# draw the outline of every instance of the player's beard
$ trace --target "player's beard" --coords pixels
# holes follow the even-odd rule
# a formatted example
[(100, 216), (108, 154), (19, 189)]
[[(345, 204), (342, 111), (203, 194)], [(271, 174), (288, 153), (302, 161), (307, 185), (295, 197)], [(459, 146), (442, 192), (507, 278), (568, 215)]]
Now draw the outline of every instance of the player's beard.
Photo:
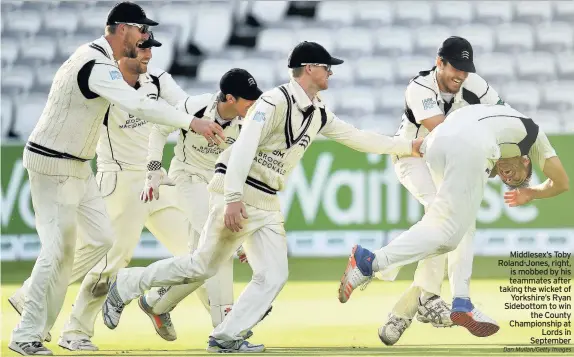
[(130, 39), (127, 35), (124, 41), (124, 57), (132, 58), (133, 59), (137, 58), (138, 54), (137, 53), (137, 42), (132, 44)]

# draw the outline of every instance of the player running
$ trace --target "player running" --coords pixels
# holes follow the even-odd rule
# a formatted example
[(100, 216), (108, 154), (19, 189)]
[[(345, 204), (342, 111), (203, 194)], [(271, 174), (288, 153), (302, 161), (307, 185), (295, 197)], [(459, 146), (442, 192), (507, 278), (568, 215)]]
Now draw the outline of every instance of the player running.
[(283, 190), (287, 178), (318, 133), (359, 151), (381, 154), (411, 155), (422, 141), (387, 136), (360, 130), (342, 121), (326, 108), (316, 93), (327, 89), (332, 65), (339, 65), (344, 61), (332, 57), (319, 43), (303, 42), (296, 46), (289, 58), (288, 66), (293, 69), (293, 78), (289, 83), (265, 92), (248, 113), (241, 133), (236, 143), (221, 154), (216, 165), (215, 176), (210, 182), (210, 212), (197, 249), (191, 256), (167, 259), (154, 263), (147, 267), (120, 270), (115, 283), (111, 286), (103, 311), (104, 322), (111, 328), (117, 326), (124, 306), (153, 286), (190, 283), (196, 288), (217, 272), (239, 246), (243, 244), (253, 270), (253, 278), (223, 322), (214, 329), (210, 336), (207, 351), (212, 352), (262, 352), (266, 347), (246, 342), (244, 333), (251, 330), (266, 312), (287, 281), (288, 274), (287, 243), (283, 217), (277, 192)]
[[(473, 324), (466, 324), (472, 334), (479, 336), (488, 336), (498, 331), (498, 324), (474, 307), (470, 299), (469, 286), (472, 272), (473, 256), (473, 241), (476, 225), (474, 222), (456, 249), (447, 254), (421, 260), (416, 270), (413, 283), (403, 294), (392, 310), (387, 321), (380, 329), (381, 340), (388, 345), (393, 345), (410, 325), (415, 315), (420, 322), (430, 322), (436, 327), (447, 327), (452, 326), (451, 314), (470, 313)], [(411, 139), (425, 136), (444, 120), (446, 116), (460, 107), (477, 104), (504, 104), (497, 93), (483, 78), (476, 74), (473, 59), (473, 49), (470, 43), (464, 38), (454, 36), (446, 39), (438, 50), (435, 66), (429, 71), (422, 71), (410, 81), (405, 93), (406, 108), (397, 135)], [(400, 182), (427, 210), (429, 205), (435, 198), (436, 190), (428, 168), (424, 159), (415, 157), (393, 157), (394, 168)], [(452, 309), (440, 296), (447, 255), (449, 277), (453, 299)]]
[[(386, 246), (374, 252), (357, 245), (353, 248), (339, 288), (339, 300), (346, 303), (355, 288), (369, 282), (375, 272), (383, 272), (454, 250), (475, 220), (483, 197), (483, 192), (488, 178), (498, 174), (505, 183), (516, 190), (505, 194), (505, 201), (512, 206), (524, 204), (534, 199), (553, 197), (569, 189), (569, 179), (560, 161), (546, 136), (530, 118), (507, 106), (479, 104), (460, 108), (451, 114), (425, 138), (420, 151), (428, 165), (432, 179), (437, 189), (436, 196), (421, 220)], [(539, 166), (548, 178), (543, 184), (527, 188), (532, 173), (532, 161)], [(459, 324), (472, 330), (473, 319), (469, 314), (463, 313), (452, 318), (459, 319)], [(468, 133), (473, 133), (470, 141)]]
[[(113, 242), (114, 235), (104, 202), (89, 163), (94, 156), (101, 125), (113, 104), (136, 116), (149, 121), (193, 130), (217, 141), (217, 135), (223, 136), (220, 125), (199, 120), (168, 105), (150, 99), (134, 90), (123, 80), (116, 61), (124, 57), (133, 58), (137, 56), (137, 46), (148, 38), (148, 27), (158, 25), (155, 21), (148, 19), (140, 6), (129, 2), (124, 2), (116, 5), (109, 13), (104, 36), (77, 49), (56, 73), (44, 111), (29, 138), (23, 156), (23, 164), (28, 170), (37, 229), (42, 247), (31, 275), (20, 322), (13, 332), (9, 348), (23, 355), (53, 355), (41, 342), (46, 338), (62, 307), (74, 260), (80, 261), (87, 267), (92, 267), (106, 254)], [(78, 228), (82, 234), (84, 249), (74, 257)]]
[[(176, 185), (179, 205), (191, 222), (193, 233), (192, 251), (197, 248), (202, 230), (209, 214), (209, 193), (207, 187), (214, 174), (214, 169), (218, 156), (237, 139), (242, 127), (242, 118), (246, 116), (248, 110), (262, 93), (252, 75), (243, 69), (235, 68), (225, 73), (220, 80), (220, 92), (190, 97), (183, 103), (182, 110), (203, 120), (217, 122), (223, 129), (227, 140), (218, 146), (208, 142), (200, 135), (191, 131), (181, 130), (174, 150), (175, 154), (170, 164), (169, 177)], [(221, 266), (217, 274), (206, 281), (198, 291), (207, 290), (209, 298), (206, 306), (210, 308), (213, 327), (218, 326), (232, 307), (234, 299), (233, 286), (233, 257), (229, 257)], [(162, 156), (168, 135), (178, 129), (173, 127), (154, 125), (149, 138), (148, 173), (146, 182), (142, 195), (142, 201), (153, 201), (157, 196), (159, 188), (165, 179), (165, 170), (161, 168)], [(163, 320), (162, 316), (169, 318), (169, 313), (175, 306), (195, 289), (195, 285), (180, 285), (167, 288), (155, 288), (139, 299), (139, 304), (150, 317), (156, 329), (160, 331), (158, 323)], [(171, 323), (169, 328), (159, 335), (167, 340), (175, 340), (176, 333)]]

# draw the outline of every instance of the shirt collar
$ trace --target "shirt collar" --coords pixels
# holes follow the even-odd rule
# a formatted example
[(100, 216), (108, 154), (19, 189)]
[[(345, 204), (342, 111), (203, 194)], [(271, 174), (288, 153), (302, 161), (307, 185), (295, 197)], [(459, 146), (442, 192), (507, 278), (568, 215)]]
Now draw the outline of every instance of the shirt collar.
[(289, 82), (289, 87), (296, 103), (300, 110), (304, 112), (311, 106), (314, 104), (309, 98), (303, 89), (294, 79)]
[(95, 41), (94, 42), (104, 48), (105, 51), (108, 55), (110, 59), (117, 63), (117, 62), (114, 57), (112, 48), (107, 40), (104, 36), (102, 36)]
[[(435, 68), (432, 72), (432, 79), (433, 87), (436, 91), (437, 94), (438, 92), (438, 100), (444, 103), (444, 99), (442, 97), (441, 92), (439, 88), (437, 79), (436, 77), (438, 73), (437, 68)], [(463, 87), (461, 84), (461, 87), (459, 91), (454, 95), (454, 102), (452, 103), (459, 103), (462, 99), (462, 91)]]

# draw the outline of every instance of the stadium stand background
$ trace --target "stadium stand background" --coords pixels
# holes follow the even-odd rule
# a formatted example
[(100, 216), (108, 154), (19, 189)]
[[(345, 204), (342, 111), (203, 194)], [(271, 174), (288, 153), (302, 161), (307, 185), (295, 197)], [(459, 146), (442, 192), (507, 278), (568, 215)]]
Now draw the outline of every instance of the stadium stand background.
[[(477, 70), (500, 94), (505, 101), (534, 118), (549, 133), (574, 132), (574, 2), (569, 1), (302, 1), (139, 1), (150, 17), (161, 23), (153, 32), (164, 45), (154, 50), (152, 65), (169, 70), (190, 95), (214, 91), (222, 74), (231, 67), (243, 67), (255, 76), (263, 89), (288, 81), (287, 56), (296, 43), (303, 40), (317, 41), (347, 62), (335, 68), (330, 87), (323, 96), (338, 115), (362, 128), (393, 134), (398, 126), (404, 103), (404, 91), (409, 79), (419, 71), (432, 68), (438, 46), (449, 35), (461, 35), (473, 44)], [(115, 1), (2, 1), (1, 41), (2, 139), (24, 141), (33, 128), (43, 108), (54, 74), (63, 61), (80, 45), (102, 35), (106, 16)]]

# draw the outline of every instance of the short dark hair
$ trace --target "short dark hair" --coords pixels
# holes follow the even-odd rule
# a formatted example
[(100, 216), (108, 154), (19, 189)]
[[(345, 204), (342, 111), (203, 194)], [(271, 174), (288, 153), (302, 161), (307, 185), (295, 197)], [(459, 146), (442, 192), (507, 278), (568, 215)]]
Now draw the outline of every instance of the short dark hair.
[(303, 75), (304, 67), (296, 67), (291, 69), (293, 78), (296, 78), (301, 77), (302, 73)]
[(527, 175), (524, 181), (517, 185), (511, 185), (507, 183), (505, 183), (508, 189), (518, 189), (522, 188), (529, 187), (533, 172), (533, 169), (532, 162), (528, 156), (529, 162), (526, 168), (527, 172)]
[(116, 24), (112, 24), (114, 25), (106, 25), (105, 30), (105, 34), (107, 35), (111, 34), (115, 34), (118, 25)]

